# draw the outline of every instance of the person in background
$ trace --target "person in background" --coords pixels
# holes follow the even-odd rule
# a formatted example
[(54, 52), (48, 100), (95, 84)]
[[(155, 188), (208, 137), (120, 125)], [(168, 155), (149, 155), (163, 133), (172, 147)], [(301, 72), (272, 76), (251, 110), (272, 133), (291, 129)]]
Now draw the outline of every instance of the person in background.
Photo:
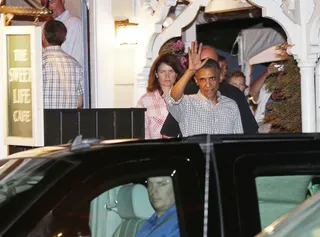
[(227, 82), (231, 85), (238, 88), (241, 92), (243, 92), (246, 98), (250, 108), (254, 115), (257, 108), (257, 106), (253, 99), (254, 98), (249, 95), (249, 89), (245, 84), (245, 76), (242, 72), (238, 70), (233, 70), (230, 75), (226, 80), (226, 82)]
[[(235, 101), (224, 96), (218, 91), (220, 82), (220, 70), (218, 62), (209, 58), (201, 60), (202, 43), (198, 48), (196, 40), (189, 49), (189, 53), (188, 68), (181, 78), (173, 87), (165, 98), (166, 104), (169, 111), (179, 124), (183, 136), (186, 137), (201, 134), (230, 134), (243, 133), (243, 131), (239, 109)], [(184, 95), (185, 88), (189, 81), (189, 80), (194, 77), (196, 83), (199, 87), (198, 93), (193, 95)]]
[[(83, 35), (82, 20), (78, 17), (72, 14), (67, 10), (65, 8), (65, 0), (49, 0), (49, 9), (53, 10), (52, 18), (59, 21), (63, 22), (67, 29), (68, 33), (65, 42), (61, 45), (62, 50), (76, 59), (80, 64), (83, 69), (84, 61), (84, 54)], [(41, 0), (42, 4), (45, 5), (45, 0)]]
[(179, 237), (180, 233), (175, 202), (175, 198), (174, 194), (172, 178), (168, 176), (161, 177), (152, 177), (148, 178), (147, 182), (148, 188), (148, 193), (150, 202), (155, 211), (155, 212), (150, 218), (146, 220), (137, 232), (135, 237)]
[(211, 46), (207, 45), (204, 45), (202, 49), (201, 55), (201, 59), (210, 58), (218, 62), (218, 59), (219, 57), (217, 53), (215, 48)]
[(232, 71), (232, 72), (228, 78), (226, 80), (229, 84), (234, 86), (238, 88), (238, 89), (244, 93), (245, 93), (246, 86), (245, 83), (245, 76), (241, 71), (235, 70), (236, 71)]
[[(233, 86), (229, 84), (225, 81), (222, 81), (219, 86), (219, 90), (221, 94), (234, 100), (237, 104), (239, 108), (243, 127), (244, 134), (250, 134), (257, 133), (258, 129), (257, 123), (247, 102), (246, 98), (243, 93)], [(163, 138), (168, 138), (177, 137), (181, 136), (181, 131), (178, 123), (173, 117), (170, 113), (169, 113), (161, 130), (161, 134)], [(205, 45), (207, 46), (203, 46), (201, 54), (201, 59), (210, 58), (216, 61), (218, 60), (218, 56), (215, 48), (211, 46)], [(198, 92), (199, 88), (197, 84), (196, 84), (194, 80), (190, 80), (188, 84), (185, 89), (184, 93), (185, 95), (194, 94)]]
[(79, 109), (83, 108), (83, 71), (77, 60), (63, 51), (61, 47), (66, 38), (67, 30), (65, 26), (61, 21), (51, 20), (46, 22), (43, 28), (42, 38), (43, 52), (42, 58), (43, 76), (43, 101), (45, 109)]
[(276, 101), (282, 100), (282, 94), (280, 90), (268, 90), (265, 83), (271, 74), (277, 74), (278, 78), (283, 72), (277, 68), (277, 64), (273, 62), (274, 63), (270, 63), (267, 69), (259, 78), (252, 82), (249, 88), (249, 93), (253, 98), (254, 103), (257, 104), (257, 108), (255, 112), (255, 118), (259, 126), (259, 133), (268, 133), (271, 128), (271, 124), (264, 122), (265, 114), (269, 112), (268, 106), (271, 102)]
[(147, 93), (140, 98), (138, 102), (137, 107), (142, 108), (146, 108), (147, 110), (145, 113), (145, 139), (157, 139), (162, 137), (160, 131), (168, 114), (166, 104), (163, 98), (167, 95), (169, 91), (176, 81), (183, 75), (184, 69), (179, 59), (175, 55), (167, 53), (159, 56), (158, 57), (153, 64), (150, 70), (148, 82)]
[(221, 55), (218, 55), (218, 61), (221, 71), (220, 82), (224, 81), (227, 77), (228, 73), (228, 66), (227, 61), (225, 57)]

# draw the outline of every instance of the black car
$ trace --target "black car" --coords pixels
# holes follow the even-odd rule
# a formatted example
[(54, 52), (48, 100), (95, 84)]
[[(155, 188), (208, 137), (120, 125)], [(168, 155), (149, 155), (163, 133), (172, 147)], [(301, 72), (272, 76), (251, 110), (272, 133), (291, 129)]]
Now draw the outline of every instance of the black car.
[(91, 236), (98, 237), (135, 236), (141, 225), (155, 212), (149, 201), (146, 180), (151, 177), (168, 177), (172, 180), (179, 227), (181, 236), (254, 236), (278, 218), (293, 209), (305, 200), (312, 185), (317, 185), (320, 173), (320, 143), (318, 134), (273, 134), (269, 135), (196, 136), (188, 138), (163, 140), (103, 141), (77, 138), (72, 144), (54, 147), (45, 147), (14, 154), (0, 161), (0, 236), (11, 236), (15, 237), (26, 236)]

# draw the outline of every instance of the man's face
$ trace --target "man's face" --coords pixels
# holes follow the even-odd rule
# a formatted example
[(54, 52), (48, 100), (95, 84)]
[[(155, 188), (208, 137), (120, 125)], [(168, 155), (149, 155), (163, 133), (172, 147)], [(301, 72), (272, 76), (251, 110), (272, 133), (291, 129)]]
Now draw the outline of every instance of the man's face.
[[(53, 12), (52, 17), (54, 18), (58, 17), (57, 16), (56, 8), (59, 8), (64, 5), (65, 1), (66, 0), (49, 0), (49, 7), (47, 7), (51, 10), (53, 10)], [(41, 0), (42, 5), (44, 6), (46, 1), (47, 0)]]
[(196, 72), (195, 77), (196, 82), (200, 89), (201, 94), (211, 101), (216, 101), (217, 97), (217, 92), (219, 88), (220, 78), (220, 71), (213, 68), (201, 68)]
[(221, 82), (226, 79), (228, 69), (227, 62), (225, 59), (224, 61), (220, 61), (219, 64), (221, 71), (220, 82)]
[(245, 88), (245, 78), (241, 76), (237, 76), (239, 77), (232, 77), (230, 80), (230, 84), (236, 87), (243, 92), (244, 92)]
[(148, 192), (150, 201), (154, 209), (155, 209), (157, 213), (162, 213), (162, 214), (175, 204), (175, 200), (172, 181), (171, 177), (167, 176), (163, 177), (154, 177), (148, 178)]

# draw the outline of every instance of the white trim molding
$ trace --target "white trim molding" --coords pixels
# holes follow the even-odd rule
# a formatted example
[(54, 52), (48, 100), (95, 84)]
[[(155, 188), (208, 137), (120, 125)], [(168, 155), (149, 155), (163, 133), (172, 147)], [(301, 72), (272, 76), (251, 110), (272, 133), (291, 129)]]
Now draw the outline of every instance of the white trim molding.
[[(319, 112), (315, 112), (319, 110), (316, 106), (316, 95), (319, 101), (320, 90), (316, 88), (315, 79), (315, 69), (317, 60), (320, 53), (319, 41), (320, 23), (320, 2), (312, 0), (283, 0), (247, 0), (251, 3), (261, 8), (263, 16), (271, 19), (277, 22), (283, 28), (287, 35), (288, 44), (292, 46), (287, 49), (288, 54), (292, 54), (297, 61), (300, 68), (301, 78), (301, 97), (302, 119), (302, 132), (317, 132), (317, 123), (320, 124)], [(315, 94), (315, 89), (317, 90)]]
[(90, 57), (91, 79), (91, 108), (110, 108), (114, 107), (114, 49), (115, 35), (114, 22), (112, 14), (112, 0), (89, 0), (90, 8), (89, 16), (90, 20), (90, 49), (91, 53)]
[(161, 47), (165, 42), (172, 38), (181, 36), (183, 31), (186, 26), (191, 25), (190, 30), (188, 33), (187, 37), (190, 41), (190, 37), (194, 37), (195, 33), (190, 31), (195, 31), (194, 22), (195, 19), (201, 6), (205, 7), (208, 4), (210, 0), (198, 0), (188, 1), (190, 2), (185, 8), (177, 7), (175, 10), (179, 12), (175, 14), (176, 18), (173, 23), (166, 28), (163, 27), (163, 24), (167, 18), (169, 13), (170, 8), (176, 6), (178, 2), (177, 0), (159, 0), (156, 8), (154, 13), (150, 18), (150, 7), (148, 11), (149, 15), (149, 19), (144, 19), (149, 21), (154, 26), (150, 28), (149, 37), (149, 41), (148, 46), (146, 52), (146, 62), (144, 67), (142, 71), (138, 76), (136, 85), (135, 98), (134, 98), (136, 102), (145, 92), (147, 85), (150, 68), (153, 62), (156, 58)]

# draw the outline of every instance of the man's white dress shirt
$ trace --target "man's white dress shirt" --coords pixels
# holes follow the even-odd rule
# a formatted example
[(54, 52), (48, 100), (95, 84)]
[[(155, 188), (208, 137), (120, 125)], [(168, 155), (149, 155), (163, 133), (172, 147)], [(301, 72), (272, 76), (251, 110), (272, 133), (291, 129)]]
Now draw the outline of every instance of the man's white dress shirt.
[(67, 34), (66, 41), (62, 44), (62, 48), (65, 52), (73, 57), (79, 62), (83, 69), (84, 61), (83, 62), (84, 58), (83, 31), (83, 27), (82, 22), (80, 18), (72, 14), (67, 10), (65, 10), (61, 15), (55, 18), (55, 19), (64, 23), (67, 29)]

